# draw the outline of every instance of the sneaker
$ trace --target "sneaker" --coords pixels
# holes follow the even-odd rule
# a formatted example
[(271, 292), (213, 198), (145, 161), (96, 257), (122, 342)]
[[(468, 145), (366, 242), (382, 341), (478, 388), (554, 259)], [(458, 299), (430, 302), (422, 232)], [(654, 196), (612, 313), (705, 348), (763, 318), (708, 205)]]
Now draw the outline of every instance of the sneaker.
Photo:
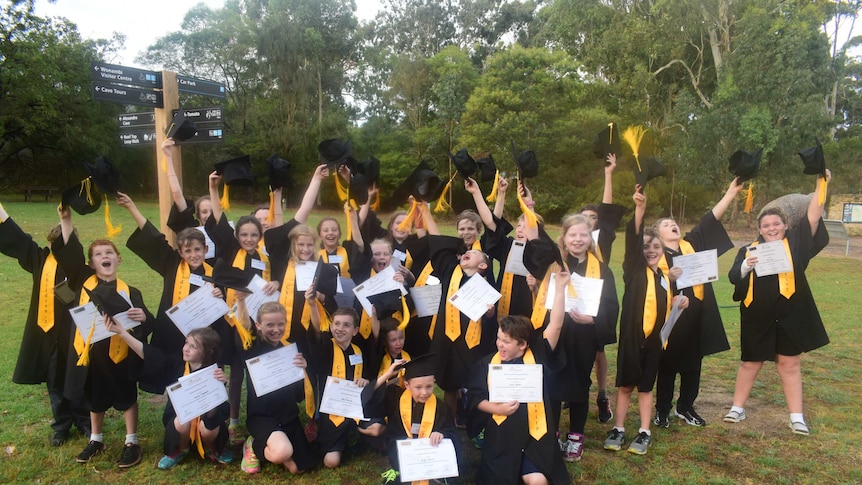
[(606, 423), (610, 421), (613, 417), (613, 413), (611, 409), (609, 399), (606, 397), (597, 399), (598, 413), (598, 420), (602, 423)]
[(247, 437), (247, 433), (244, 427), (240, 423), (235, 425), (229, 425), (228, 432), (229, 430), (229, 443), (235, 446), (240, 445), (244, 443)]
[(746, 419), (746, 415), (744, 411), (739, 412), (734, 410), (730, 410), (723, 418), (723, 422), (730, 423), (738, 423)]
[(481, 449), (483, 445), (484, 439), (484, 428), (478, 435), (472, 438), (472, 441), (476, 449)]
[(68, 430), (64, 431), (63, 430), (54, 431), (51, 441), (51, 446), (56, 447), (62, 446), (66, 442), (68, 438), (69, 434)]
[(677, 409), (675, 411), (676, 416), (681, 417), (687, 424), (694, 426), (701, 427), (706, 425), (706, 421), (700, 416), (696, 412), (693, 408), (692, 409), (684, 411)]
[(580, 460), (582, 456), (584, 443), (584, 434), (569, 432), (567, 435), (566, 448), (563, 452), (563, 460), (570, 462), (575, 462)]
[(626, 440), (624, 431), (617, 430), (616, 428), (612, 428), (608, 433), (606, 440), (604, 442), (604, 449), (613, 451), (617, 451), (621, 450)]
[(128, 468), (136, 465), (141, 462), (142, 454), (142, 450), (140, 445), (136, 443), (126, 443), (117, 462), (119, 468)]
[(628, 452), (640, 455), (645, 455), (648, 449), (651, 445), (652, 440), (650, 435), (645, 432), (639, 432), (628, 448)]
[(252, 474), (256, 473), (260, 471), (260, 463), (252, 448), (253, 439), (250, 435), (243, 445), (242, 453), (241, 468), (245, 473)]
[(218, 455), (213, 449), (206, 452), (206, 458), (210, 461), (214, 463), (225, 464), (229, 464), (233, 462), (235, 458), (234, 454), (229, 448), (225, 447), (225, 449)]
[(669, 428), (669, 411), (657, 411), (656, 416), (653, 421), (656, 426), (664, 428)]
[(88, 462), (91, 458), (101, 453), (105, 450), (105, 446), (102, 442), (91, 440), (82, 452), (77, 455), (76, 460), (79, 463), (84, 463)]
[(173, 453), (163, 456), (159, 461), (157, 467), (162, 470), (167, 470), (172, 468), (182, 461), (188, 454), (188, 450), (180, 450), (176, 449)]
[(810, 434), (809, 429), (805, 423), (796, 421), (798, 422), (790, 422), (789, 425), (793, 433), (805, 436), (807, 436)]
[(399, 474), (398, 470), (397, 472), (394, 468), (390, 468), (381, 474), (382, 482), (383, 485), (396, 482)]

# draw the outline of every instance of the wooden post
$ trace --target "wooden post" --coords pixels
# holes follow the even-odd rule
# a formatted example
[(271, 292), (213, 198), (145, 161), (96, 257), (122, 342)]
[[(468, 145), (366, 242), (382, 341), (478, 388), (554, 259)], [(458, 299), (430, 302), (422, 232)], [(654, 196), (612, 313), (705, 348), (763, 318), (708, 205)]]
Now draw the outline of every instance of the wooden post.
[[(165, 158), (161, 150), (161, 145), (166, 139), (165, 131), (172, 121), (172, 111), (179, 108), (177, 73), (172, 71), (162, 70), (163, 94), (163, 108), (155, 108), (156, 159), (156, 168), (158, 176), (159, 200), (159, 215), (160, 229), (170, 244), (175, 247), (175, 234), (167, 226), (167, 219), (173, 202), (167, 174), (162, 165)], [(182, 163), (181, 148), (178, 147), (172, 160), (175, 172), (179, 182), (182, 187)]]

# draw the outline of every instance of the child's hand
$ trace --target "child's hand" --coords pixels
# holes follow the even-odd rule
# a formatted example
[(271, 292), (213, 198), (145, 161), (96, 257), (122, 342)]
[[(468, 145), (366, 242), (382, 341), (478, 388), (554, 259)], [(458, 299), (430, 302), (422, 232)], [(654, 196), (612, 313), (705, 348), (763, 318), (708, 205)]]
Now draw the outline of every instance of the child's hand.
[(467, 192), (474, 195), (480, 191), (479, 187), (475, 180), (469, 177), (465, 177), (464, 181), (464, 185)]
[(610, 153), (606, 159), (605, 173), (607, 174), (611, 174), (614, 170), (616, 166), (617, 159), (616, 154), (612, 153)]
[(644, 207), (646, 204), (646, 197), (643, 191), (643, 187), (639, 184), (637, 184), (635, 193), (633, 195), (633, 199), (635, 203), (636, 207)]
[(491, 317), (494, 315), (495, 309), (494, 305), (492, 304), (488, 304), (488, 308), (485, 314), (486, 317)]
[(171, 138), (166, 138), (161, 145), (162, 151), (166, 157), (172, 157), (173, 149), (175, 145), (175, 141)]
[(142, 322), (146, 321), (146, 315), (142, 308), (132, 308), (127, 312), (127, 316), (132, 320), (138, 322)]
[(358, 387), (364, 387), (370, 382), (362, 377), (354, 379), (354, 384)]
[(277, 281), (269, 281), (264, 285), (262, 290), (265, 295), (271, 295), (277, 291), (278, 291), (279, 287), (279, 282)]
[(63, 207), (63, 204), (59, 204), (57, 208), (58, 214), (61, 220), (70, 220), (71, 218), (71, 208), (68, 206)]
[(562, 271), (556, 272), (555, 283), (555, 288), (560, 291), (564, 290), (571, 278), (570, 272), (560, 270)]
[(518, 409), (520, 404), (516, 401), (511, 401), (504, 403), (492, 403), (496, 409), (492, 414), (504, 415), (505, 416), (510, 416), (515, 413)]
[(316, 169), (314, 173), (313, 177), (321, 181), (325, 180), (329, 176), (329, 172), (328, 168), (326, 164), (320, 164)]
[(400, 370), (400, 368), (406, 361), (406, 359), (397, 359), (390, 365), (386, 372), (388, 375), (393, 376), (397, 374)]
[(122, 192), (118, 192), (118, 196), (116, 198), (116, 202), (118, 205), (127, 209), (134, 206), (134, 204), (130, 197)]
[(429, 437), (430, 443), (434, 447), (438, 446), (443, 439), (443, 435), (439, 432), (432, 432)]
[(244, 302), (244, 300), (251, 294), (246, 292), (235, 290), (235, 296), (237, 301), (241, 301)]
[(498, 184), (498, 188), (497, 193), (498, 193), (498, 197), (504, 196), (508, 188), (508, 179), (504, 178), (505, 177), (500, 177)]
[(222, 383), (227, 383), (227, 377), (223, 370), (223, 369), (217, 367), (214, 371), (213, 374), (216, 379), (217, 380)]
[(671, 282), (675, 282), (682, 274), (683, 270), (677, 266), (674, 266), (670, 268), (668, 272), (668, 276)]
[(293, 359), (293, 363), (296, 367), (301, 368), (307, 368), (307, 362), (305, 358), (302, 353), (297, 353), (295, 357)]
[(213, 171), (213, 172), (209, 174), (208, 179), (209, 189), (217, 189), (219, 185), (222, 180), (222, 176)]
[(340, 177), (349, 183), (351, 174), (349, 167), (345, 164), (342, 164), (338, 167), (337, 171)]
[(570, 316), (575, 323), (582, 324), (594, 324), (594, 318), (589, 315), (579, 313), (576, 309), (573, 309), (568, 312)]
[(108, 331), (119, 335), (125, 331), (121, 324), (116, 321), (105, 313), (101, 313), (104, 319), (104, 323), (105, 327)]
[(689, 304), (689, 298), (686, 296), (681, 294), (676, 296), (675, 295), (673, 303), (674, 304), (678, 303), (680, 309), (684, 309), (688, 308)]
[(221, 289), (217, 287), (212, 287), (212, 295), (217, 298), (223, 299), (224, 295)]
[(529, 274), (525, 277), (528, 285), (528, 286), (532, 292), (536, 292), (538, 288), (537, 285), (537, 281), (535, 277), (531, 274)]
[(305, 296), (305, 300), (310, 303), (313, 303), (316, 298), (316, 291), (311, 287), (313, 286), (309, 286), (306, 291), (304, 295)]

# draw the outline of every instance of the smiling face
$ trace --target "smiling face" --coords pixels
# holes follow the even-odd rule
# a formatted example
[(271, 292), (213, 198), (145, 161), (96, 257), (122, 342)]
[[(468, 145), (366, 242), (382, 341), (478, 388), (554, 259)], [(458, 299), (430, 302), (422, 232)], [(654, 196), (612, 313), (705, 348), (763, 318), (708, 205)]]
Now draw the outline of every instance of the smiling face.
[(479, 227), (473, 220), (465, 218), (459, 221), (457, 225), (458, 237), (461, 238), (464, 243), (467, 247), (471, 247), (478, 238), (479, 236)]
[(371, 244), (372, 256), (372, 266), (375, 271), (379, 272), (386, 269), (391, 264), (392, 256), (392, 251), (390, 245), (385, 241), (377, 241)]
[(206, 220), (211, 216), (212, 212), (212, 204), (211, 199), (208, 198), (199, 200), (197, 207), (197, 211), (200, 224), (205, 224)]
[(678, 243), (681, 238), (680, 228), (674, 220), (670, 218), (665, 218), (658, 221), (655, 226), (662, 240), (665, 244), (672, 243)]
[(498, 329), (496, 341), (497, 350), (500, 355), (501, 361), (510, 361), (524, 355), (527, 347), (527, 342), (518, 340), (506, 333), (502, 329)]
[(265, 341), (273, 345), (277, 345), (286, 332), (286, 314), (278, 312), (258, 314), (258, 320), (255, 324), (258, 332)]
[(261, 237), (260, 231), (255, 224), (250, 222), (238, 226), (236, 232), (236, 237), (242, 249), (248, 252), (256, 251)]
[(200, 243), (200, 241), (194, 240), (189, 240), (184, 244), (182, 244), (178, 250), (179, 254), (192, 270), (199, 268), (203, 264), (207, 250), (206, 246)]
[(526, 241), (526, 231), (527, 227), (525, 219), (523, 215), (519, 217), (515, 232), (516, 239), (519, 241)]
[(313, 259), (315, 254), (315, 241), (313, 236), (303, 235), (296, 236), (295, 245), (296, 257), (301, 261), (309, 261)]
[(113, 244), (106, 241), (104, 244), (98, 243), (91, 245), (89, 252), (89, 265), (95, 272), (98, 278), (107, 281), (115, 280), (118, 267), (121, 261), (119, 254)]
[(788, 228), (786, 223), (782, 219), (780, 215), (774, 214), (761, 216), (759, 223), (759, 232), (766, 242), (782, 240), (783, 239)]
[(660, 238), (653, 233), (645, 233), (643, 237), (643, 253), (648, 266), (654, 270), (656, 269), (660, 260), (664, 253), (664, 248)]
[(387, 332), (385, 339), (385, 344), (387, 352), (392, 356), (397, 356), (403, 349), (405, 338), (404, 331), (399, 329), (395, 329)]
[(395, 241), (400, 243), (404, 241), (409, 235), (409, 231), (401, 231), (397, 229), (400, 224), (406, 219), (406, 214), (397, 215), (390, 226), (390, 232), (392, 237)]
[(264, 232), (270, 228), (268, 221), (269, 216), (270, 212), (268, 208), (258, 208), (253, 214), (255, 218), (259, 221), (262, 227)]
[(597, 212), (591, 209), (586, 209), (582, 211), (581, 210), (580, 214), (587, 218), (590, 224), (589, 231), (595, 230), (598, 220), (598, 216)]
[(330, 327), (330, 331), (336, 343), (342, 348), (346, 348), (350, 344), (353, 337), (357, 334), (358, 330), (354, 318), (350, 315), (334, 315)]
[(318, 234), (322, 241), (325, 249), (330, 252), (334, 251), (337, 247), (341, 234), (338, 222), (331, 219), (325, 219), (320, 224)]
[(460, 265), (463, 271), (471, 275), (479, 271), (485, 270), (488, 266), (488, 262), (487, 258), (483, 252), (478, 250), (469, 250), (460, 257)]
[(198, 339), (192, 336), (187, 336), (182, 349), (183, 360), (191, 364), (202, 364), (205, 356), (203, 345)]
[(569, 254), (581, 260), (585, 258), (589, 249), (592, 238), (590, 231), (590, 227), (585, 223), (579, 223), (570, 226), (563, 236), (564, 247)]
[(409, 391), (416, 402), (425, 404), (433, 393), (435, 381), (434, 376), (418, 376), (405, 381), (405, 389)]

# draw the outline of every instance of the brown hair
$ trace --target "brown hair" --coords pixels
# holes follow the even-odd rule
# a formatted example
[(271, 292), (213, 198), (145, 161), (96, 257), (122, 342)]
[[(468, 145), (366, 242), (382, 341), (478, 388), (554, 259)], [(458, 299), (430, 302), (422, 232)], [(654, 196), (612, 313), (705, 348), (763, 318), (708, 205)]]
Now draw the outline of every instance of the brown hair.
[(221, 339), (216, 331), (209, 327), (202, 327), (191, 330), (188, 334), (186, 338), (193, 338), (199, 343), (203, 350), (204, 357), (201, 365), (207, 366), (217, 362), (220, 352)]
[(236, 222), (235, 227), (235, 235), (238, 236), (241, 227), (247, 224), (252, 224), (258, 229), (260, 237), (263, 238), (263, 229), (261, 224), (259, 220), (255, 217), (251, 215), (244, 215)]
[(786, 214), (781, 208), (777, 207), (771, 207), (762, 210), (758, 217), (758, 227), (760, 224), (762, 219), (766, 216), (772, 215), (776, 215), (780, 217), (781, 221), (786, 225), (788, 224), (788, 219)]
[[(385, 237), (384, 237), (387, 241), (391, 242), (395, 241), (392, 235), (395, 222), (398, 217), (402, 215), (406, 216), (408, 211), (400, 210), (392, 214), (387, 225), (387, 232)], [(410, 232), (410, 230), (405, 232)], [(412, 230), (412, 223), (411, 228)]]
[(93, 249), (97, 246), (109, 246), (113, 248), (113, 249), (119, 258), (120, 253), (116, 246), (112, 241), (105, 239), (96, 239), (89, 245), (88, 250), (88, 259), (92, 259)]
[(180, 231), (177, 235), (176, 242), (178, 248), (188, 247), (195, 241), (200, 242), (203, 247), (207, 246), (204, 234), (196, 228), (187, 228)]
[(354, 327), (358, 326), (359, 320), (360, 318), (356, 310), (351, 307), (338, 307), (332, 314), (333, 320), (337, 316), (344, 315), (352, 317)]
[(662, 240), (658, 231), (652, 227), (644, 228), (643, 236), (646, 241), (652, 241), (652, 239), (658, 239), (663, 249), (665, 246)]
[(476, 225), (478, 232), (482, 233), (483, 224), (482, 220), (478, 213), (471, 209), (466, 209), (459, 214), (456, 219), (456, 228), (462, 220), (468, 220), (472, 222)]
[(505, 334), (519, 342), (529, 342), (529, 338), (533, 328), (530, 320), (523, 316), (517, 315), (508, 315), (501, 318), (499, 322), (499, 329)]
[(195, 200), (194, 206), (195, 204), (195, 213), (199, 222), (203, 225), (204, 221), (201, 216), (200, 210), (200, 206), (202, 202), (207, 201), (211, 201), (211, 197), (207, 195), (199, 197)]

